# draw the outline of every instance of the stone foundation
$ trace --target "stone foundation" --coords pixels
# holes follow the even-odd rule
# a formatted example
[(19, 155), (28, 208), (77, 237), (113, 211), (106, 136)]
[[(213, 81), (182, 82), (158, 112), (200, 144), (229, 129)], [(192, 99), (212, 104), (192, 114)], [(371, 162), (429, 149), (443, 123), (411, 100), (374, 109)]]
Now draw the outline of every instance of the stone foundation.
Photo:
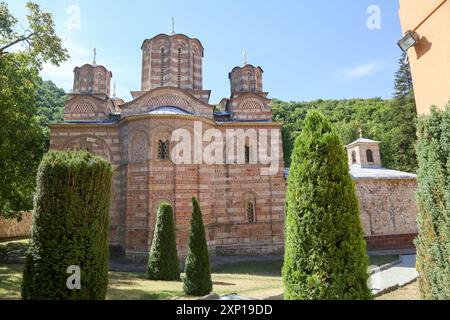
[(411, 233), (409, 234), (386, 235), (376, 236), (371, 236), (365, 237), (366, 242), (368, 251), (381, 250), (387, 250), (410, 249), (415, 249), (414, 240), (418, 233)]

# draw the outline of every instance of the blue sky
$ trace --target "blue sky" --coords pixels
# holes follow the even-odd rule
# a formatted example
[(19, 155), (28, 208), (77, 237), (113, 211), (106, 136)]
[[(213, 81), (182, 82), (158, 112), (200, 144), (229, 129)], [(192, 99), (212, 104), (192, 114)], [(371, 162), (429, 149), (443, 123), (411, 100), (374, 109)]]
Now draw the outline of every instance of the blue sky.
[[(71, 89), (74, 66), (93, 61), (92, 49), (97, 48), (97, 63), (104, 65), (113, 72), (113, 80), (117, 85), (117, 95), (127, 100), (131, 99), (129, 90), (140, 90), (141, 43), (159, 33), (171, 33), (171, 18), (175, 15), (175, 31), (199, 39), (206, 50), (203, 64), (203, 88), (212, 90), (210, 103), (218, 103), (221, 98), (229, 96), (228, 72), (235, 66), (242, 64), (242, 51), (246, 49), (248, 62), (262, 67), (264, 71), (264, 90), (269, 92), (271, 98), (298, 101), (334, 98), (377, 97), (390, 98), (392, 91), (394, 73), (398, 67), (398, 60), (401, 53), (395, 42), (402, 36), (398, 13), (398, 0), (272, 0), (268, 1), (254, 0), (201, 0), (197, 1), (111, 0), (43, 0), (38, 2), (44, 10), (54, 15), (57, 30), (72, 58), (59, 68), (46, 65), (41, 75), (67, 90)], [(21, 19), (25, 15), (25, 0), (6, 0), (12, 12)], [(380, 11), (380, 29), (369, 29), (366, 22), (373, 17), (373, 11), (367, 12), (374, 4)], [(79, 25), (77, 20), (73, 12), (79, 12)]]

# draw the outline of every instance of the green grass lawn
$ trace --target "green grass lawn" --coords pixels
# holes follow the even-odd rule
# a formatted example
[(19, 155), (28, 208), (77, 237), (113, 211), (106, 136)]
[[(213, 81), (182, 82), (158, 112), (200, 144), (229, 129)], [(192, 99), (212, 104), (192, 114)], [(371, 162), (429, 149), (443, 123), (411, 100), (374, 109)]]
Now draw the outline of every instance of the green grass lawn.
[[(259, 262), (257, 263), (241, 263), (236, 265), (223, 266), (212, 274), (214, 292), (220, 295), (235, 293), (254, 298), (261, 298), (282, 293), (280, 272), (281, 262)], [(145, 273), (110, 272), (107, 299), (128, 300), (183, 299), (192, 299), (193, 297), (184, 296), (181, 282), (153, 281), (147, 279)], [(20, 291), (23, 265), (9, 265), (5, 264), (0, 266), (0, 299), (20, 299), (21, 294)]]
[[(282, 282), (281, 277), (282, 261), (254, 261), (252, 262), (242, 262), (221, 266), (214, 269), (212, 274), (214, 293), (222, 295), (234, 293), (253, 298), (262, 298), (282, 294)], [(156, 281), (148, 280), (145, 273), (115, 272), (109, 272), (109, 285), (106, 299), (129, 300), (182, 299), (193, 299), (183, 295), (181, 281), (176, 282)], [(0, 264), (0, 299), (20, 299), (20, 293), (23, 265), (13, 264)], [(374, 256), (370, 258), (370, 265), (382, 265), (398, 259), (398, 256)], [(0, 247), (7, 245), (11, 247), (11, 243), (0, 243)], [(22, 240), (19, 244), (23, 245), (27, 242)]]

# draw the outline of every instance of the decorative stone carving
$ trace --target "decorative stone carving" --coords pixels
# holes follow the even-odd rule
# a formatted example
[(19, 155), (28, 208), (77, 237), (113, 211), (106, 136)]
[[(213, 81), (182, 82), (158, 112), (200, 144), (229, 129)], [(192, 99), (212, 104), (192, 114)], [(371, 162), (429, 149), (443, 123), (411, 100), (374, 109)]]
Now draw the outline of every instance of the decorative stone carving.
[(131, 144), (131, 161), (134, 162), (141, 162), (145, 161), (149, 159), (149, 151), (150, 149), (148, 145), (148, 140), (147, 135), (143, 132), (138, 132), (133, 136)]
[(112, 161), (110, 149), (105, 141), (99, 138), (91, 136), (80, 136), (70, 140), (69, 140), (63, 148), (63, 150), (70, 150), (74, 151), (85, 150), (89, 152), (99, 156), (109, 161)]

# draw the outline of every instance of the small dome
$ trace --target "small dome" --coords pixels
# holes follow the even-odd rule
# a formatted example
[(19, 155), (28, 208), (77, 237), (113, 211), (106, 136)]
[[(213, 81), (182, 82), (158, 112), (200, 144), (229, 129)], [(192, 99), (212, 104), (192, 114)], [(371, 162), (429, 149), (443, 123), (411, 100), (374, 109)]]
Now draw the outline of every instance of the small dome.
[(171, 106), (163, 106), (152, 110), (147, 114), (171, 115), (192, 115), (192, 114), (180, 108)]

